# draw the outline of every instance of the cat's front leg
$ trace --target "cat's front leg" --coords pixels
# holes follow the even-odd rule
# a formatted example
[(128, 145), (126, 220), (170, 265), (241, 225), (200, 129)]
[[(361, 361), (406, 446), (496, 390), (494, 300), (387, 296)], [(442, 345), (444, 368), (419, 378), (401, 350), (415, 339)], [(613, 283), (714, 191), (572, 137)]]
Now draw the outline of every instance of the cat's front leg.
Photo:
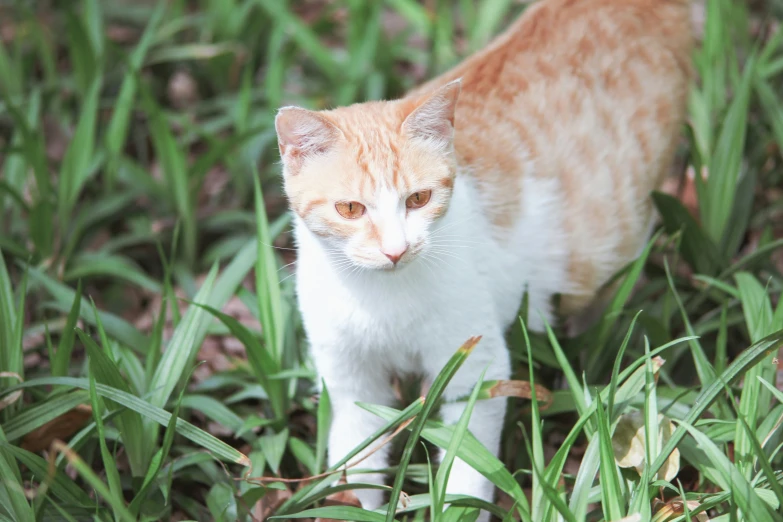
[[(323, 348), (316, 358), (316, 366), (330, 396), (332, 415), (328, 446), (328, 462), (330, 467), (339, 462), (355, 448), (384, 425), (384, 421), (378, 417), (357, 406), (356, 402), (391, 405), (394, 398), (390, 384), (383, 371), (358, 354), (351, 354), (341, 350), (330, 350)], [(376, 446), (377, 442), (372, 444), (365, 450), (349, 460), (348, 466), (366, 456), (360, 463), (348, 470), (378, 470), (388, 467), (388, 448), (384, 447), (368, 456), (371, 450)], [(364, 508), (372, 510), (382, 506), (384, 497), (381, 489), (359, 489), (354, 492)], [(384, 484), (384, 475), (380, 473), (370, 473), (352, 474), (347, 475), (348, 482), (359, 483)]]
[[(509, 357), (503, 337), (499, 334), (484, 336), (466, 362), (454, 376), (443, 394), (444, 403), (440, 411), (443, 422), (448, 425), (456, 424), (465, 410), (467, 400), (482, 372), (487, 369), (483, 380), (508, 379), (510, 375), (510, 366)], [(476, 401), (469, 422), (469, 430), (493, 455), (498, 456), (507, 400), (503, 397)], [(494, 497), (494, 484), (463, 461), (457, 457), (454, 462), (447, 484), (447, 493), (468, 495), (492, 502)], [(489, 514), (483, 511), (478, 521), (489, 521)], [(445, 451), (441, 450), (441, 460)]]

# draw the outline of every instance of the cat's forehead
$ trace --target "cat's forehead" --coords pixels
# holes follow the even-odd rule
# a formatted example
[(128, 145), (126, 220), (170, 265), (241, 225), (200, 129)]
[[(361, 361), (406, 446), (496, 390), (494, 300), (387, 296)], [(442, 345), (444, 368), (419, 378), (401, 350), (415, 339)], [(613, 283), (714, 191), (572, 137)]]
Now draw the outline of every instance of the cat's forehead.
[(404, 100), (395, 100), (391, 101), (380, 101), (359, 103), (341, 107), (324, 112), (330, 119), (340, 126), (346, 134), (357, 135), (369, 128), (373, 128), (393, 134), (399, 135), (402, 124), (414, 105)]
[(342, 130), (347, 144), (356, 149), (356, 153), (367, 153), (373, 155), (381, 155), (393, 153), (403, 145), (402, 125), (406, 115), (401, 106), (398, 102), (369, 102), (340, 108), (329, 112), (330, 119)]
[(398, 105), (390, 102), (376, 102), (345, 107), (332, 111), (328, 114), (344, 134), (343, 160), (351, 163), (355, 168), (357, 174), (365, 178), (362, 183), (369, 183), (378, 189), (382, 187), (401, 189), (406, 189), (410, 181), (406, 177), (406, 161), (405, 140), (401, 130), (405, 115)]

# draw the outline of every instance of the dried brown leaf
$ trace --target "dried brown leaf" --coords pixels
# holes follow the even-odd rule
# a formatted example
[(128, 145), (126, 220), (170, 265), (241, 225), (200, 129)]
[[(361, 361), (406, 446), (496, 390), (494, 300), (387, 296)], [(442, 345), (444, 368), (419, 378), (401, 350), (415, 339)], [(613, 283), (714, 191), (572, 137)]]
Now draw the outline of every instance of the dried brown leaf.
[[(653, 501), (653, 511), (654, 515), (651, 522), (667, 522), (676, 519), (685, 513), (684, 504), (681, 497), (676, 497), (665, 503), (658, 498)], [(709, 522), (710, 519), (706, 513), (703, 512), (691, 517), (691, 522)], [(700, 505), (698, 501), (694, 500), (688, 500), (687, 504), (689, 512), (698, 509)]]
[(21, 447), (26, 450), (33, 452), (38, 452), (49, 448), (55, 439), (66, 440), (72, 435), (85, 426), (92, 418), (92, 408), (88, 405), (78, 405), (78, 406), (48, 422), (24, 436), (22, 442)]
[[(532, 399), (532, 390), (529, 381), (515, 380), (496, 380), (486, 391), (487, 397), (482, 398), (509, 397), (515, 397), (528, 399)], [(535, 387), (537, 400), (542, 404), (540, 409), (545, 409), (549, 407), (553, 399), (550, 391), (546, 388), (538, 384)]]
[(287, 500), (293, 495), (288, 485), (285, 489), (271, 489), (257, 502), (254, 508), (254, 515), (260, 520), (267, 520), (268, 517), (272, 516), (277, 509)]
[[(362, 504), (352, 490), (345, 490), (328, 496), (324, 502), (324, 506), (348, 506), (361, 508)], [(315, 522), (333, 522), (335, 519), (323, 518), (316, 518)], [(337, 484), (347, 484), (344, 475)]]

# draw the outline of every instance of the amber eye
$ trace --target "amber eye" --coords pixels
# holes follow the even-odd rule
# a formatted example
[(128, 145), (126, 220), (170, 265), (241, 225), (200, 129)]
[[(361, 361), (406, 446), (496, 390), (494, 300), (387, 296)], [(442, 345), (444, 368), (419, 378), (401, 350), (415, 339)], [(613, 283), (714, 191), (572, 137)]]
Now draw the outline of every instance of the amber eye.
[(356, 202), (338, 202), (335, 206), (336, 210), (343, 218), (348, 219), (356, 219), (360, 217), (364, 214), (365, 210), (365, 206), (360, 203)]
[(422, 207), (428, 203), (431, 197), (432, 190), (424, 190), (413, 193), (406, 201), (406, 207), (409, 209), (414, 209)]

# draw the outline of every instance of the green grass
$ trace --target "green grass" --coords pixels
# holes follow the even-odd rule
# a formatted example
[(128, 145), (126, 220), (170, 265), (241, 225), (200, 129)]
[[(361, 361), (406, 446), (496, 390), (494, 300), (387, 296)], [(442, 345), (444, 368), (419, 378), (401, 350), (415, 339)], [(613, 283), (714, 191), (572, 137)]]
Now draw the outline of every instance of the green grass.
[[(481, 508), (504, 520), (533, 521), (710, 520), (759, 522), (783, 520), (783, 391), (774, 360), (783, 342), (783, 192), (783, 48), (783, 32), (774, 29), (783, 9), (774, 1), (753, 9), (731, 0), (707, 0), (703, 38), (692, 59), (697, 74), (678, 158), (708, 178), (694, 177), (699, 206), (695, 214), (670, 193), (653, 194), (662, 225), (644, 253), (623, 272), (614, 298), (597, 325), (577, 339), (564, 338), (555, 324), (544, 334), (528, 333), (522, 323), (508, 334), (516, 381), (530, 381), (533, 400), (511, 399), (499, 459), (487, 452), (466, 428), (473, 404), (497, 390), (497, 382), (478, 383), (457, 426), (445, 426), (436, 419), (437, 396), (471, 350), (458, 348), (426, 398), (392, 408), (363, 404), (388, 423), (337, 466), (325, 468), (326, 436), (331, 419), (328, 391), (315, 398), (316, 381), (294, 300), (290, 224), (281, 190), (273, 119), (276, 108), (287, 103), (316, 108), (396, 96), (484, 45), (525, 7), (507, 0), (420, 2), (416, 0), (305, 2), (274, 0), (178, 0), (163, 3), (79, 0), (69, 3), (8, 2), (0, 6), (0, 376), (0, 520), (259, 520), (264, 517), (369, 520), (473, 520)], [(389, 489), (393, 503), (373, 513), (326, 500), (358, 486), (335, 483), (340, 469), (364, 448), (376, 444), (396, 430)], [(458, 456), (490, 478), (502, 495), (495, 504), (444, 493), (451, 462)], [(427, 459), (437, 445), (448, 451), (441, 467)], [(552, 403), (537, 402), (549, 389)]]

